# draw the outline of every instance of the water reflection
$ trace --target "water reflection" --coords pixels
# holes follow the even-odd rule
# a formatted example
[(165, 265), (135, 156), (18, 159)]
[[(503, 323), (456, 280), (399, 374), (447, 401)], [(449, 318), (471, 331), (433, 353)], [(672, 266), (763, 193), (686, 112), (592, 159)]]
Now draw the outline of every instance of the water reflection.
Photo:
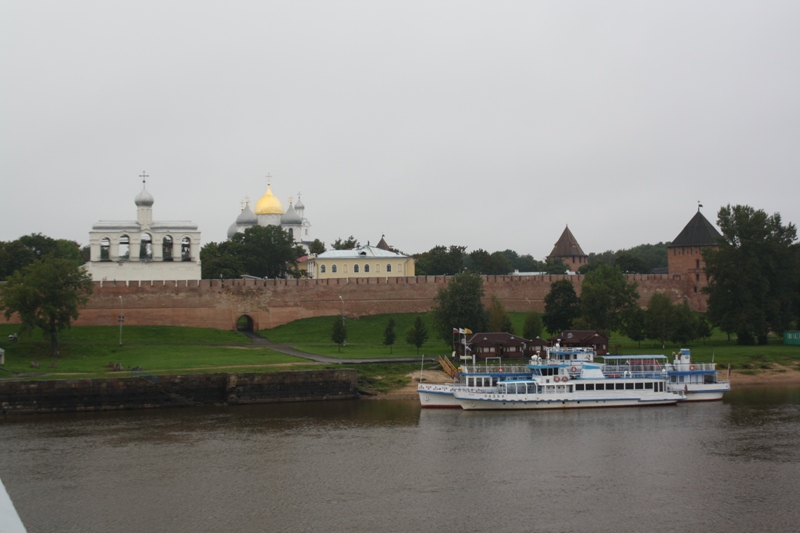
[(736, 390), (720, 402), (641, 409), (609, 409), (533, 412), (466, 412), (455, 410), (420, 410), (417, 402), (339, 402), (11, 417), (0, 422), (4, 451), (0, 456), (0, 475), (30, 531), (335, 531), (484, 531), (715, 531), (767, 529), (793, 531), (800, 518), (794, 490), (800, 469), (800, 388)]

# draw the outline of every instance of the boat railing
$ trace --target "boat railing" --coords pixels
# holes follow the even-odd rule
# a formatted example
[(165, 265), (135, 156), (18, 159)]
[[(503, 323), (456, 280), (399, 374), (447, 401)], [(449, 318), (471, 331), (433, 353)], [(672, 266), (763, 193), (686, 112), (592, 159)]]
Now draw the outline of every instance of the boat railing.
[(675, 371), (683, 372), (694, 371), (716, 371), (716, 363), (680, 363), (676, 364), (670, 364), (670, 370)]
[(525, 364), (521, 365), (517, 364), (512, 365), (506, 364), (499, 364), (497, 365), (478, 365), (474, 367), (470, 365), (464, 365), (463, 369), (465, 374), (474, 374), (478, 373), (483, 374), (487, 373), (496, 374), (521, 373), (531, 373)]

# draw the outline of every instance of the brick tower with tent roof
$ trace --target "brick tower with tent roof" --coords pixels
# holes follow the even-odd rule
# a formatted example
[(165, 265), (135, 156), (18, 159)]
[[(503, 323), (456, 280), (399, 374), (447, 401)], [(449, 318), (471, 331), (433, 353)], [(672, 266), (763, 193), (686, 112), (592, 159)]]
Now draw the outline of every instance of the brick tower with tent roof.
[(553, 249), (547, 258), (561, 259), (568, 267), (570, 271), (577, 272), (581, 266), (588, 263), (588, 257), (583, 251), (567, 225), (561, 236), (555, 244)]

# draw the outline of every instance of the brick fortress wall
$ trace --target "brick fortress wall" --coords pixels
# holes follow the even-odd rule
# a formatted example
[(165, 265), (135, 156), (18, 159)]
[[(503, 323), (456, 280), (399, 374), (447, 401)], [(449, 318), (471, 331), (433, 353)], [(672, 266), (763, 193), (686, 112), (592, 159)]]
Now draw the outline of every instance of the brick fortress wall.
[[(255, 329), (270, 328), (303, 318), (338, 315), (342, 312), (342, 299), (346, 316), (353, 317), (385, 313), (428, 312), (438, 291), (452, 278), (443, 276), (418, 276), (402, 278), (356, 278), (313, 280), (253, 280), (249, 279), (229, 280), (109, 282), (96, 282), (93, 296), (75, 325), (117, 325), (120, 312), (125, 316), (125, 325), (164, 325), (212, 328), (226, 330), (235, 329), (238, 318), (246, 314), (252, 319)], [(544, 312), (544, 299), (553, 281), (569, 278), (579, 295), (583, 276), (546, 276), (484, 276), (485, 304), (489, 304), (492, 295), (497, 295), (509, 311), (524, 312), (530, 309)], [(670, 296), (675, 303), (687, 298), (693, 310), (706, 311), (706, 296), (694, 290), (698, 283), (691, 274), (670, 274), (666, 275), (629, 275), (627, 280), (637, 282), (641, 305), (646, 306), (653, 293), (660, 291)], [(0, 314), (0, 323), (6, 319)]]

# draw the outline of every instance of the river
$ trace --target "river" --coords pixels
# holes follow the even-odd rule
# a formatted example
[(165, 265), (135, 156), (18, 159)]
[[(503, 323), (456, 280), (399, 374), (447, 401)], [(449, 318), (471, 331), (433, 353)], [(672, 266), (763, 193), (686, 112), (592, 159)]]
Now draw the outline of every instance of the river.
[(289, 531), (294, 532), (579, 532), (674, 531), (679, 532), (800, 531), (800, 387), (751, 388), (736, 389), (720, 402), (661, 407), (530, 412), (467, 412), (456, 410), (421, 410), (416, 401), (361, 401), (5, 417), (0, 420), (0, 476), (29, 532)]

